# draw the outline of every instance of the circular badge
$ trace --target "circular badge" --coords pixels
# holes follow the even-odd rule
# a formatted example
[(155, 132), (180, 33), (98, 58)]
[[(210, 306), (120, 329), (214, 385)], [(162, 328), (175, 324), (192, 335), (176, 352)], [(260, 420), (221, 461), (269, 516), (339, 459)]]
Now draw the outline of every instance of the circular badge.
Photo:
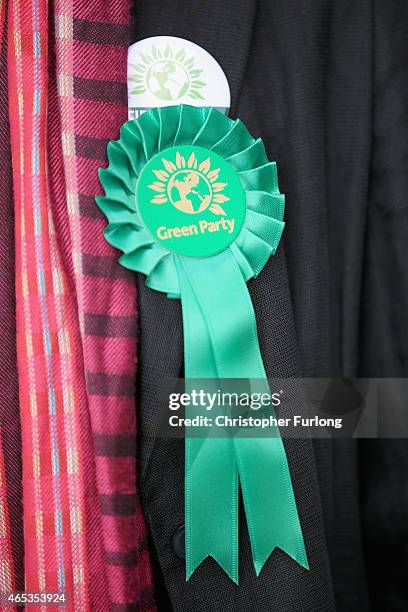
[(128, 109), (129, 119), (138, 118), (146, 109), (178, 104), (186, 104), (198, 106), (210, 106), (227, 114), (230, 106), (230, 91), (227, 79), (220, 65), (206, 50), (190, 41), (176, 37), (166, 36), (155, 36), (138, 41), (128, 48)]
[(157, 242), (170, 251), (180, 255), (195, 257), (207, 257), (225, 250), (234, 240), (241, 230), (246, 212), (245, 193), (238, 176), (230, 164), (221, 157), (210, 150), (194, 145), (183, 145), (166, 149), (152, 157), (143, 168), (136, 186), (136, 205), (143, 224)]

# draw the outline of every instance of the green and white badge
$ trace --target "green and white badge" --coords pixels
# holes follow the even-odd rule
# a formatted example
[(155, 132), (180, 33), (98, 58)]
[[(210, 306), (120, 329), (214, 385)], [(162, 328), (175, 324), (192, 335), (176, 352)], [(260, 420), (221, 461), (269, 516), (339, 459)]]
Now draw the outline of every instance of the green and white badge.
[(215, 59), (204, 49), (196, 44), (184, 39), (168, 36), (159, 36), (143, 39), (130, 46), (128, 52), (128, 119), (135, 119), (148, 109), (178, 104), (187, 104), (195, 106), (210, 106), (216, 108), (222, 113), (227, 114), (230, 106), (230, 91), (227, 79), (222, 69)]

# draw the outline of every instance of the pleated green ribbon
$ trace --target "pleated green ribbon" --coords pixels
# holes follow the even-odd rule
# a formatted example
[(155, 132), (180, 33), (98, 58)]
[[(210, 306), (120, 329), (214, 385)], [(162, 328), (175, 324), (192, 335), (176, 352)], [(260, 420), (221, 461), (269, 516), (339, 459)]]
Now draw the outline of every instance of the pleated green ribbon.
[[(147, 286), (181, 299), (183, 315), (186, 388), (194, 388), (194, 379), (261, 379), (269, 390), (258, 341), (256, 320), (246, 282), (259, 274), (269, 257), (275, 252), (283, 230), (284, 197), (279, 192), (275, 162), (268, 162), (262, 141), (251, 136), (242, 122), (229, 119), (214, 109), (178, 106), (150, 110), (138, 119), (122, 125), (120, 140), (108, 144), (109, 167), (100, 171), (100, 178), (106, 194), (96, 200), (110, 222), (104, 233), (110, 243), (124, 252), (119, 261), (123, 266), (146, 274)], [(238, 583), (238, 514), (239, 482), (242, 490), (255, 570), (258, 575), (274, 548), (278, 546), (306, 569), (308, 564), (285, 451), (277, 429), (272, 437), (190, 437), (186, 430), (185, 481), (186, 579), (207, 556), (212, 556), (232, 579)], [(239, 189), (243, 189), (244, 214), (239, 218)], [(171, 218), (179, 230), (168, 231)], [(199, 257), (199, 249), (207, 249), (206, 256)], [(214, 160), (220, 167), (211, 168)]]

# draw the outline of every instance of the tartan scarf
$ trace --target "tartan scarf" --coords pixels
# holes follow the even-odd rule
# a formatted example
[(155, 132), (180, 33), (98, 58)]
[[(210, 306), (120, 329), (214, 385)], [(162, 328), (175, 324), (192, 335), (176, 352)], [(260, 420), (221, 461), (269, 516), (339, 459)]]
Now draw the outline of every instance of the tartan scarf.
[[(136, 290), (133, 276), (117, 265), (117, 256), (102, 237), (104, 222), (93, 199), (100, 191), (96, 170), (105, 160), (106, 142), (118, 136), (120, 124), (126, 119), (126, 54), (130, 16), (129, 1), (77, 0), (8, 0), (8, 82), (15, 220), (17, 353), (22, 451), (25, 560), (25, 588), (29, 591), (67, 591), (70, 600), (64, 610), (155, 610), (145, 523), (139, 499), (136, 464), (135, 372), (136, 368)], [(4, 491), (0, 461), (0, 505), (7, 535), (7, 495)], [(10, 537), (2, 547), (2, 558), (11, 560)], [(7, 571), (13, 585), (12, 563)]]
[(1, 179), (0, 200), (0, 376), (2, 383), (2, 390), (0, 397), (0, 591), (20, 590), (24, 587), (23, 576), (23, 528), (21, 494), (22, 463), (21, 458), (21, 438), (19, 412), (16, 347), (14, 273), (14, 219), (10, 138), (7, 101), (7, 15), (5, 3), (0, 0), (0, 101), (0, 175)]

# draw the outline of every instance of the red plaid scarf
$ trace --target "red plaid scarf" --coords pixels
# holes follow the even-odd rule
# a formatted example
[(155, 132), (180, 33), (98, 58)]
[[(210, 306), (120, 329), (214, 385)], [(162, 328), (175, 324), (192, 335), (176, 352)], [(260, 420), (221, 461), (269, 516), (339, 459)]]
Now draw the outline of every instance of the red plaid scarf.
[(19, 413), (16, 348), (14, 272), (14, 218), (10, 140), (7, 99), (7, 13), (5, 3), (0, 0), (0, 40), (1, 44), (0, 63), (0, 173), (1, 180), (0, 199), (0, 376), (2, 383), (2, 390), (0, 396), (0, 591), (21, 590), (23, 586), (23, 531), (21, 489), (22, 466), (21, 461), (21, 436), (19, 420)]
[(9, 0), (9, 100), (15, 205), (17, 325), (21, 426), (22, 430), (26, 589), (33, 591), (67, 590), (71, 598), (67, 610), (152, 610), (154, 605), (146, 530), (139, 499), (136, 475), (136, 425), (134, 399), (136, 352), (136, 297), (133, 277), (117, 264), (117, 256), (102, 237), (104, 222), (98, 212), (93, 197), (100, 192), (96, 170), (105, 160), (106, 140), (117, 137), (120, 125), (126, 118), (126, 54), (130, 6), (122, 0), (85, 2), (65, 0)]

